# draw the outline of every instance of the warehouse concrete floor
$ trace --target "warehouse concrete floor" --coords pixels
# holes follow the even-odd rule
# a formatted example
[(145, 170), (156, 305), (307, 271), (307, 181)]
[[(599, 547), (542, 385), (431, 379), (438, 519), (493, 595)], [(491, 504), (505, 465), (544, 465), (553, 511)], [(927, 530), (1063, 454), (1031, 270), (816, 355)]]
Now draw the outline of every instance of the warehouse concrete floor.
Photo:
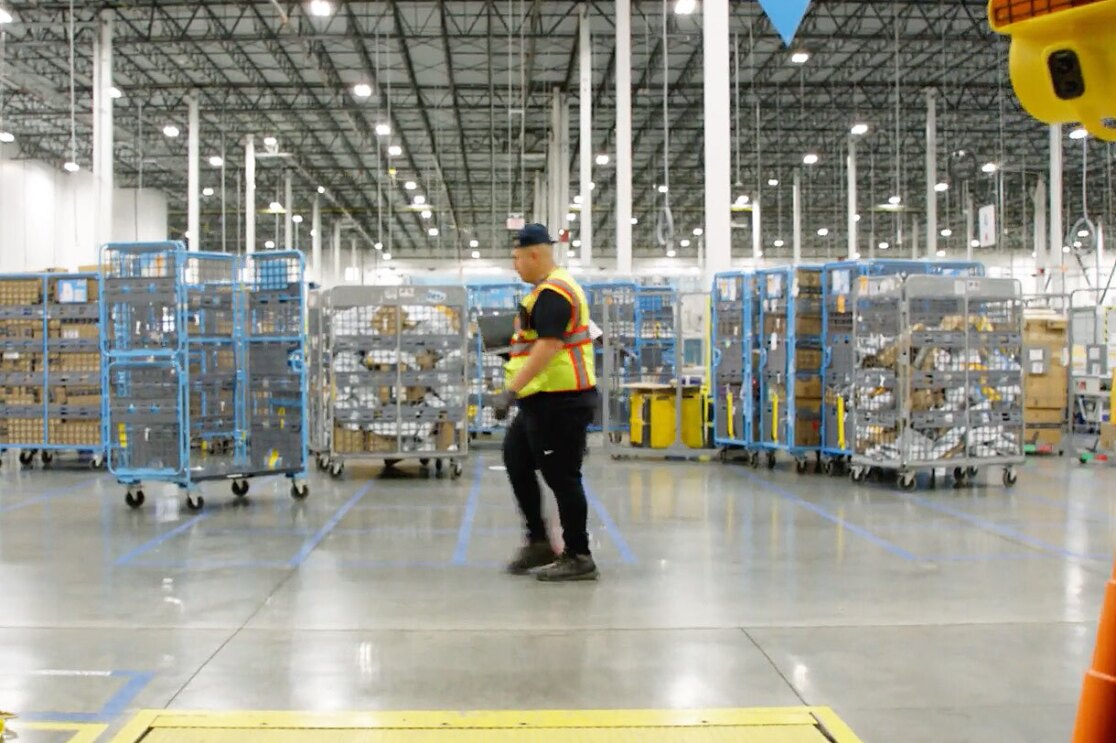
[[(294, 504), (284, 481), (256, 481), (248, 507), (234, 507), (226, 483), (206, 486), (207, 510), (187, 513), (175, 491), (149, 485), (146, 508), (130, 512), (111, 477), (75, 468), (19, 471), (8, 454), (0, 474), (0, 706), (34, 722), (122, 724), (135, 709), (261, 710), (447, 710), (723, 708), (830, 706), (866, 743), (1067, 740), (1081, 679), (1090, 659), (1099, 605), (1116, 541), (1116, 471), (1057, 459), (1030, 460), (1013, 491), (1004, 490), (995, 471), (988, 486), (901, 493), (890, 486), (794, 473), (785, 460), (775, 472), (722, 464), (614, 462), (597, 453), (588, 465), (592, 538), (603, 576), (597, 584), (549, 585), (501, 574), (500, 566), (518, 542), (517, 518), (495, 452), (474, 453), (460, 482), (409, 475), (331, 480), (314, 473), (310, 500)], [(26, 728), (22, 741), (67, 739)]]

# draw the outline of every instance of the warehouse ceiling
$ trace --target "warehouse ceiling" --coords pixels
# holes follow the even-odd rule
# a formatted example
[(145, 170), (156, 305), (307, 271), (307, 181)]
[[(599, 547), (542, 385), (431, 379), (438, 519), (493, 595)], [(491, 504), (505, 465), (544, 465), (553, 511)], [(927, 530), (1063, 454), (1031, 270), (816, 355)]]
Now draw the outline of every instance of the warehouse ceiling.
[[(283, 173), (292, 170), (296, 211), (305, 216), (300, 243), (308, 246), (310, 203), (319, 186), (325, 187), (325, 224), (341, 219), (365, 251), (380, 241), (399, 258), (467, 256), (471, 239), (489, 256), (503, 256), (508, 242), (504, 222), (510, 213), (531, 213), (535, 172), (543, 166), (553, 89), (570, 93), (571, 168), (577, 193), (578, 3), (545, 0), (333, 1), (330, 17), (312, 16), (309, 2), (136, 0), (129, 2), (75, 2), (75, 83), (78, 162), (88, 169), (92, 150), (92, 56), (98, 16), (113, 19), (115, 47), (117, 185), (163, 188), (170, 196), (172, 235), (185, 230), (187, 95), (197, 92), (201, 108), (202, 186), (215, 191), (203, 200), (203, 247), (236, 249), (242, 227), (239, 198), (245, 136), (276, 137), (279, 156), (261, 159), (257, 180), (260, 206), (281, 198)], [(1007, 42), (989, 31), (983, 0), (813, 1), (793, 50), (809, 52), (809, 61), (797, 65), (754, 1), (732, 2), (732, 141), (724, 143), (724, 157), (732, 159), (734, 196), (762, 194), (765, 246), (768, 257), (790, 254), (791, 184), (795, 170), (803, 173), (806, 255), (844, 255), (845, 157), (851, 124), (868, 123), (870, 131), (858, 139), (863, 245), (884, 241), (904, 251), (923, 203), (926, 90), (939, 91), (940, 169), (948, 176), (950, 153), (964, 149), (979, 170), (968, 182), (977, 203), (1002, 203), (1009, 248), (1030, 251), (1026, 195), (1047, 163), (1047, 130), (1021, 112), (1006, 76)], [(666, 159), (670, 169), (670, 203), (680, 255), (698, 250), (691, 231), (703, 222), (702, 48), (700, 12), (676, 16), (663, 2), (632, 2), (635, 255), (662, 255), (654, 230), (665, 199), (658, 191)], [(5, 27), (2, 122), (15, 136), (19, 155), (60, 165), (70, 157), (69, 1), (16, 0), (6, 3), (16, 21)], [(590, 3), (594, 43), (594, 152), (613, 152), (615, 115), (613, 5)], [(1101, 143), (1067, 141), (1067, 179), (1081, 178), (1084, 151), (1089, 153), (1090, 202), (1094, 211), (1111, 211), (1111, 151)], [(611, 254), (614, 234), (614, 170), (609, 164), (593, 173), (597, 254)], [(964, 251), (961, 174), (955, 171), (951, 189), (941, 196), (941, 225), (954, 231), (943, 247)], [(749, 215), (741, 210), (734, 216), (734, 253), (751, 254)], [(259, 240), (277, 237), (277, 218), (262, 214)], [(663, 74), (668, 86), (669, 147), (664, 159)], [(1068, 222), (1083, 209), (1079, 188), (1067, 194)], [(905, 212), (880, 210), (892, 195), (902, 196)], [(428, 219), (412, 204), (416, 193), (427, 197)], [(359, 99), (352, 90), (358, 82), (371, 85), (371, 95)], [(983, 163), (996, 163), (997, 175), (978, 172)], [(802, 165), (808, 152), (819, 154), (817, 165)], [(179, 127), (181, 137), (164, 136), (166, 125)], [(215, 155), (224, 157), (223, 169), (206, 164)]]

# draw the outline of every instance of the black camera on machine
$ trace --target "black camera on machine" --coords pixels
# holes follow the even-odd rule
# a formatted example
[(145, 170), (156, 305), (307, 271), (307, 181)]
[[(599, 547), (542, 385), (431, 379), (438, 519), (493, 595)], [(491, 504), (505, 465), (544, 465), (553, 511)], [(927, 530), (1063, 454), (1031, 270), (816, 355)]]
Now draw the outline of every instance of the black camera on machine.
[(1079, 57), (1075, 51), (1068, 49), (1063, 49), (1050, 54), (1047, 63), (1055, 93), (1062, 100), (1073, 100), (1083, 97), (1086, 91), (1086, 86)]

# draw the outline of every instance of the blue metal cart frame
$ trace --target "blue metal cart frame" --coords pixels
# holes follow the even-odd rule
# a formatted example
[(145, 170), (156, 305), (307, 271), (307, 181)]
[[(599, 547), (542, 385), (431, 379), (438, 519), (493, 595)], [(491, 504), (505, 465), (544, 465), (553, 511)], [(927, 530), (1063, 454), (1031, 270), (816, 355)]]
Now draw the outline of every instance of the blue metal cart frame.
[(758, 352), (756, 327), (757, 311), (756, 278), (754, 272), (726, 272), (714, 276), (712, 314), (713, 377), (711, 390), (714, 397), (714, 444), (722, 449), (722, 454), (726, 459), (729, 451), (742, 449), (749, 452), (749, 459), (754, 467), (758, 464), (756, 420), (755, 356)]
[(101, 289), (101, 348), (104, 357), (102, 427), (109, 469), (127, 489), (126, 502), (135, 509), (144, 504), (143, 481), (170, 482), (185, 490), (187, 507), (196, 510), (205, 505), (197, 486), (208, 480), (230, 480), (235, 497), (248, 495), (248, 478), (280, 474), (292, 479), (291, 495), (300, 500), (309, 494), (305, 481), (308, 452), (306, 344), (306, 291), (303, 258), (297, 251), (249, 255), (242, 260), (228, 254), (188, 252), (182, 243), (161, 242), (136, 244), (109, 244), (103, 250)]
[(821, 450), (823, 470), (827, 474), (842, 475), (849, 466), (855, 442), (851, 440), (849, 411), (854, 401), (848, 398), (854, 382), (856, 350), (854, 346), (853, 310), (862, 278), (876, 276), (936, 275), (978, 277), (985, 275), (985, 266), (979, 262), (900, 260), (864, 260), (827, 263), (822, 268), (823, 314), (823, 390), (824, 400), (821, 435)]
[[(767, 468), (774, 468), (780, 451), (790, 454), (796, 461), (796, 469), (800, 474), (806, 471), (810, 453), (820, 457), (818, 445), (798, 445), (796, 428), (799, 414), (796, 398), (796, 382), (817, 378), (820, 386), (821, 369), (797, 369), (798, 352), (804, 350), (821, 351), (821, 332), (798, 335), (797, 323), (803, 302), (799, 295), (797, 271), (821, 272), (820, 266), (785, 266), (756, 271), (756, 279), (760, 302), (759, 331), (761, 335), (759, 370), (760, 430), (756, 448), (766, 453)], [(820, 293), (815, 299), (820, 303)]]
[[(503, 360), (498, 365), (486, 362), (492, 359), (491, 354), (486, 355), (482, 338), (478, 330), (470, 343), (472, 376), (469, 393), (469, 433), (471, 437), (488, 436), (505, 431), (510, 421), (486, 423), (485, 411), (492, 408), (495, 394), (502, 390), (503, 380)], [(526, 283), (504, 283), (500, 284), (476, 284), (467, 286), (470, 320), (474, 321), (481, 316), (498, 313), (515, 312), (520, 302), (530, 288)]]
[[(595, 364), (602, 401), (602, 406), (598, 417), (590, 427), (591, 432), (605, 432), (612, 443), (619, 444), (630, 427), (630, 399), (625, 385), (639, 378), (639, 285), (629, 281), (588, 282), (582, 286), (590, 305), (591, 318), (609, 338), (607, 343), (595, 342)], [(604, 431), (604, 405), (609, 405), (608, 430)], [(606, 366), (604, 355), (606, 350), (614, 356)], [(610, 370), (611, 378), (606, 378), (606, 370)]]
[(37, 389), (41, 398), (37, 403), (5, 402), (0, 406), (0, 415), (11, 425), (12, 420), (42, 420), (42, 431), (21, 442), (9, 432), (8, 439), (0, 444), (0, 450), (19, 450), (19, 463), (29, 467), (37, 453), (45, 467), (49, 465), (56, 453), (65, 451), (90, 456), (90, 467), (97, 469), (103, 466), (105, 446), (99, 427), (95, 441), (75, 444), (56, 441), (52, 423), (67, 421), (91, 423), (100, 417), (100, 407), (70, 404), (57, 393), (67, 387), (98, 389), (101, 385), (100, 359), (94, 368), (67, 369), (63, 360), (67, 354), (100, 355), (97, 338), (65, 338), (60, 324), (57, 337), (52, 337), (52, 323), (68, 321), (75, 325), (95, 323), (99, 317), (96, 300), (92, 300), (63, 302), (58, 290), (64, 282), (82, 282), (99, 286), (99, 276), (95, 273), (32, 273), (0, 275), (0, 282), (39, 282), (39, 303), (0, 306), (0, 320), (41, 323), (39, 338), (6, 335), (0, 339), (0, 353), (4, 358), (35, 354), (39, 356), (39, 368), (18, 371), (0, 370), (0, 387), (20, 387)]

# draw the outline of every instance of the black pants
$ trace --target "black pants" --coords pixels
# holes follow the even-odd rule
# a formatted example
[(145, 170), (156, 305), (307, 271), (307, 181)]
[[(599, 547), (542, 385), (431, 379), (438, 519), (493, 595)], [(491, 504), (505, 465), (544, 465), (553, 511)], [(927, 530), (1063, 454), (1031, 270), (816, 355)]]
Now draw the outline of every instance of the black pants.
[(541, 471), (544, 480), (556, 496), (566, 552), (578, 555), (590, 555), (587, 531), (587, 500), (582, 481), (582, 466), (587, 440), (587, 430), (593, 416), (593, 408), (544, 405), (523, 405), (507, 430), (503, 447), (503, 457), (509, 479), (526, 524), (527, 536), (531, 541), (547, 541), (548, 537), (543, 511), (541, 489), (535, 471)]

